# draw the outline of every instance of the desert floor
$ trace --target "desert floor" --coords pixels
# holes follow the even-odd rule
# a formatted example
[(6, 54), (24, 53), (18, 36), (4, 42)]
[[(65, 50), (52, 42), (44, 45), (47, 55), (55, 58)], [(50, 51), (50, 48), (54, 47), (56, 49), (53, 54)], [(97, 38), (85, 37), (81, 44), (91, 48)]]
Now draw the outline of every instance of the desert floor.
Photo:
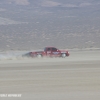
[[(66, 58), (44, 58), (32, 59), (26, 58), (6, 59), (0, 60), (0, 100), (100, 100), (100, 51), (95, 50), (91, 51), (76, 51), (72, 50), (74, 51), (70, 51), (70, 56)], [(2, 97), (3, 94), (7, 95), (12, 94), (21, 94), (21, 97)]]

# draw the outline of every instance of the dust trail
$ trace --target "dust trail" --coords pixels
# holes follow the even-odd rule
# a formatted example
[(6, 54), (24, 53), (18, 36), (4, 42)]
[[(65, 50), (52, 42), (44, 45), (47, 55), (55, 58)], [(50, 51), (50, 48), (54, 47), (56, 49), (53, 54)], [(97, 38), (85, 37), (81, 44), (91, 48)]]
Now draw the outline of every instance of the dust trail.
[(24, 54), (28, 53), (28, 51), (11, 51), (13, 52), (9, 51), (11, 52), (7, 51), (9, 52), (0, 52), (0, 60), (10, 60), (23, 59), (27, 58), (28, 57), (23, 57)]

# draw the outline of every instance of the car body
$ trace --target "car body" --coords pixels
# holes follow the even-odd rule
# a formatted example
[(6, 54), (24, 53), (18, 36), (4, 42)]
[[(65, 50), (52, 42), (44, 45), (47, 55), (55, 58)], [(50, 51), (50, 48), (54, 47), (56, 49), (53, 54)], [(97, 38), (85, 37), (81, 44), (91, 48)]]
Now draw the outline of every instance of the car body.
[(45, 47), (43, 51), (38, 51), (30, 52), (29, 55), (31, 57), (64, 57), (62, 58), (69, 56), (69, 52), (66, 50), (60, 50), (54, 47)]

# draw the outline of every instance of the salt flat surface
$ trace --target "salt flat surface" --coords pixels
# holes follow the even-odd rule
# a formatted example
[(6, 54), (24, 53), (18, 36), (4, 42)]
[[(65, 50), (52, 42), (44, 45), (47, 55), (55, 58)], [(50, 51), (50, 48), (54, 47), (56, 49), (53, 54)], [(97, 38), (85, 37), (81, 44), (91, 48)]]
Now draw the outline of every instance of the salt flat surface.
[[(0, 100), (47, 100), (100, 100), (100, 51), (70, 51), (70, 56), (66, 58), (48, 58), (38, 59), (24, 58), (20, 56), (22, 54), (20, 53), (13, 53), (13, 57), (11, 53), (10, 55), (10, 59), (6, 58), (0, 59), (0, 94), (22, 94), (22, 96), (20, 98), (16, 97), (17, 98), (11, 97), (0, 97)], [(4, 53), (3, 57), (5, 55)]]

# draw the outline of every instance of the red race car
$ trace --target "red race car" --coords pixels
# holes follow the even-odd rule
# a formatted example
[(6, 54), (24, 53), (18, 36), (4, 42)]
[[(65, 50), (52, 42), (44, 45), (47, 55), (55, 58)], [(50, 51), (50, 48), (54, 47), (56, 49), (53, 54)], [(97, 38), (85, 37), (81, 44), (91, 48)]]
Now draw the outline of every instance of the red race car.
[(46, 57), (61, 57), (65, 58), (65, 57), (69, 56), (69, 52), (65, 50), (60, 50), (54, 47), (46, 47), (45, 46), (44, 51), (40, 51), (30, 52), (27, 54), (25, 55), (28, 55), (30, 57), (39, 57), (37, 58)]

